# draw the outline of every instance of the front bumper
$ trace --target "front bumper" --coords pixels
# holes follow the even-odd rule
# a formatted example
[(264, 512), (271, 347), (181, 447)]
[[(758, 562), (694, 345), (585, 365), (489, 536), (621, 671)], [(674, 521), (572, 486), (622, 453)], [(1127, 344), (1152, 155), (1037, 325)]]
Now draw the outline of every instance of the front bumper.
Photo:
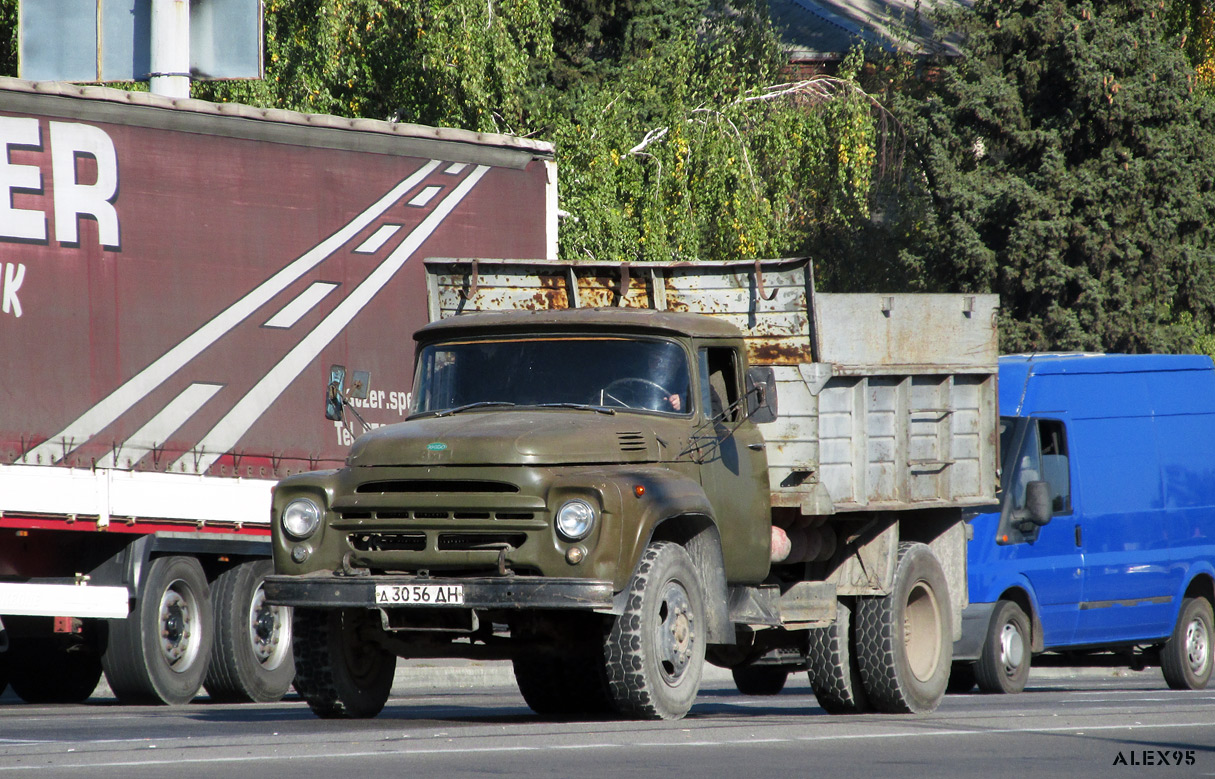
[(411, 576), (377, 576), (351, 577), (324, 573), (298, 576), (274, 575), (266, 578), (264, 588), (267, 601), (274, 605), (309, 608), (373, 607), (426, 609), (436, 607), (429, 604), (392, 604), (376, 603), (376, 586), (403, 586), (416, 585), (463, 586), (463, 602), (458, 608), (471, 609), (566, 609), (610, 611), (613, 607), (613, 587), (610, 581), (573, 578), (538, 577), (450, 578)]

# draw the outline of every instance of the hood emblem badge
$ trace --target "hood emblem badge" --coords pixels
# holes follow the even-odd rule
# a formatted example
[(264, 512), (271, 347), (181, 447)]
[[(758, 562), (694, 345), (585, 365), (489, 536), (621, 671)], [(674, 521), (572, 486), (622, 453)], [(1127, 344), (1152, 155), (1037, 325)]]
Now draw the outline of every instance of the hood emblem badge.
[(427, 444), (426, 448), (430, 451), (434, 451), (434, 452), (447, 450), (448, 447), (447, 444), (440, 442), (434, 442)]

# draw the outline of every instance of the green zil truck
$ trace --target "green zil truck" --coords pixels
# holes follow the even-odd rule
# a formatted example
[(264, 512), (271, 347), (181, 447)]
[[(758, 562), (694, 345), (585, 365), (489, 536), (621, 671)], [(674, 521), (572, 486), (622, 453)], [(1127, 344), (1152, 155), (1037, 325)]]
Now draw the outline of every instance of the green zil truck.
[[(429, 323), (414, 334), (416, 372), (406, 419), (366, 431), (353, 442), (345, 468), (294, 475), (278, 482), (272, 503), (275, 574), (264, 585), (269, 602), (294, 608), (296, 688), (319, 717), (375, 717), (388, 699), (398, 657), (509, 659), (527, 705), (542, 715), (679, 719), (694, 705), (705, 661), (729, 668), (743, 693), (775, 694), (791, 672), (805, 671), (821, 706), (829, 712), (931, 712), (944, 695), (966, 595), (966, 508), (993, 504), (998, 485), (995, 296), (983, 295), (816, 294), (808, 259), (734, 263), (577, 264), (537, 261), (427, 260)], [(327, 415), (348, 425), (375, 378), (351, 365), (327, 370)]]

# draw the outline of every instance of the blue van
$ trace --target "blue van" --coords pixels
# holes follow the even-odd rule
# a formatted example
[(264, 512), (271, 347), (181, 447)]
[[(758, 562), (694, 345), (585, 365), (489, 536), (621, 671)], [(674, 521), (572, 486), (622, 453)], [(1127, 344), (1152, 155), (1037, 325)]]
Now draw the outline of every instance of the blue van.
[(1170, 688), (1202, 689), (1212, 673), (1215, 560), (1215, 370), (1209, 357), (1192, 355), (1053, 355), (1003, 356), (998, 364), (1003, 498), (999, 512), (974, 516), (968, 546), (969, 607), (964, 612), (961, 638), (956, 644), (952, 690), (969, 689), (976, 681), (983, 691), (1013, 693), (1024, 689), (1033, 656), (1046, 652), (1069, 654), (1069, 662), (1096, 663), (1124, 653), (1130, 665), (1160, 665)]

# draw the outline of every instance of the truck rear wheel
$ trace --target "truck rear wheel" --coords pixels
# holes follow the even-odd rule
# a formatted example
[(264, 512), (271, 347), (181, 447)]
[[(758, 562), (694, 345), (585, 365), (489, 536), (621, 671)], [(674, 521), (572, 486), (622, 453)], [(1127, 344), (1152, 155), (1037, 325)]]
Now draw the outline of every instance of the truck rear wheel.
[(375, 619), (379, 612), (366, 609), (343, 609), (321, 610), (295, 608), (294, 613), (294, 633), (295, 687), (315, 714), (323, 718), (372, 718), (382, 710), (390, 694), (395, 672), (396, 658), (367, 635), (380, 629)]
[(273, 561), (266, 559), (240, 564), (218, 576), (212, 586), (212, 605), (215, 616), (215, 632), (210, 662), (204, 685), (212, 700), (224, 702), (272, 702), (281, 699), (291, 686), (295, 673), (291, 642), (291, 608), (267, 605), (262, 584), (266, 576), (273, 573)]
[(785, 667), (772, 665), (749, 665), (732, 668), (732, 675), (736, 686), (742, 694), (753, 696), (771, 696), (779, 694), (786, 684), (789, 672)]
[(952, 652), (952, 635), (947, 583), (939, 562), (929, 547), (921, 543), (902, 543), (899, 548), (892, 590), (888, 596), (860, 599), (857, 626), (858, 660), (866, 692), (875, 709), (885, 713), (924, 713), (934, 711), (944, 696), (951, 668)]
[(686, 715), (698, 693), (706, 649), (704, 596), (699, 576), (684, 548), (672, 542), (654, 542), (647, 547), (631, 583), (624, 611), (614, 622), (605, 641), (605, 659), (610, 689), (617, 709), (621, 714), (646, 719), (679, 719)]
[(211, 648), (213, 622), (207, 581), (198, 560), (177, 556), (152, 559), (142, 583), (137, 607), (126, 619), (110, 623), (107, 649), (102, 657), (102, 665), (111, 689), (122, 703), (161, 703), (175, 705), (187, 703), (195, 697), (204, 680)]
[(1005, 600), (999, 602), (993, 614), (979, 659), (973, 665), (975, 681), (983, 692), (992, 693), (1014, 694), (1023, 691), (1029, 675), (1031, 662), (1029, 620), (1025, 613), (1016, 603)]
[(830, 714), (854, 714), (863, 713), (869, 709), (855, 650), (855, 632), (852, 610), (848, 604), (841, 602), (837, 605), (836, 623), (826, 628), (809, 629), (809, 681), (821, 708)]
[(1161, 652), (1161, 668), (1166, 681), (1171, 689), (1205, 689), (1212, 672), (1213, 622), (1211, 603), (1202, 598), (1185, 598), (1182, 603), (1177, 624), (1172, 635), (1165, 644)]

